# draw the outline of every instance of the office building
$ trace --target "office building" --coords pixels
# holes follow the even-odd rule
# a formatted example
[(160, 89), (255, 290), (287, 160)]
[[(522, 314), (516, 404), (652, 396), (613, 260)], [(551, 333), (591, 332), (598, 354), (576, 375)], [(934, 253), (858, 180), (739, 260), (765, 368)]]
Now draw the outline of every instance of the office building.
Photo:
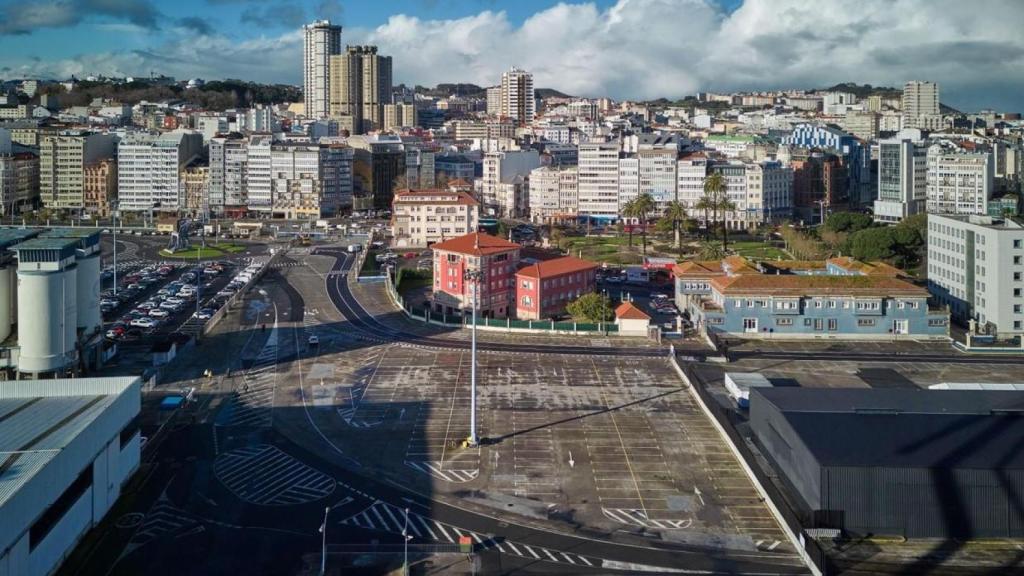
[(125, 211), (147, 211), (155, 209), (167, 212), (177, 212), (180, 206), (181, 169), (202, 154), (202, 135), (190, 132), (170, 132), (159, 134), (136, 133), (128, 135), (119, 145), (117, 167), (119, 209)]
[(111, 214), (112, 203), (117, 197), (117, 161), (108, 158), (86, 166), (83, 171), (83, 205), (85, 212), (99, 218), (106, 218)]
[(415, 145), (407, 145), (405, 150), (406, 188), (411, 189), (432, 189), (436, 187), (435, 152)]
[(1024, 333), (1024, 223), (1016, 218), (995, 218), (977, 215), (950, 215), (928, 214), (927, 267), (928, 289), (938, 302), (949, 305), (952, 317), (966, 325), (974, 324), (975, 332), (1007, 337)]
[[(330, 58), (331, 75), (329, 109), (330, 116), (337, 119), (345, 126), (351, 126), (351, 133), (361, 134), (385, 128), (385, 114), (384, 105), (391, 104), (392, 84), (392, 60), (390, 56), (378, 55), (376, 46), (348, 46), (345, 51)], [(406, 112), (403, 105), (403, 119), (407, 119), (405, 114), (414, 115), (414, 111)]]
[(353, 170), (353, 211), (374, 210), (390, 210), (392, 204), (395, 185), (399, 178), (406, 175), (405, 167), (406, 149), (398, 136), (377, 135), (375, 136), (356, 136), (348, 139), (346, 143), (354, 149)]
[(922, 143), (906, 139), (891, 139), (878, 142), (878, 193), (874, 205), (874, 220), (878, 222), (897, 223), (907, 217), (925, 211), (927, 195), (927, 147)]
[(587, 143), (579, 145), (578, 186), (578, 215), (600, 220), (613, 221), (619, 218), (619, 167), (620, 145), (614, 141), (609, 143)]
[(305, 117), (313, 119), (326, 118), (330, 113), (331, 57), (340, 53), (342, 26), (332, 25), (329, 20), (320, 20), (303, 27), (304, 37), (304, 79), (303, 90), (305, 106)]
[(468, 193), (455, 190), (423, 189), (412, 189), (396, 193), (393, 204), (391, 227), (395, 247), (426, 247), (442, 241), (476, 232), (479, 224), (479, 203)]
[(110, 135), (79, 131), (66, 131), (58, 134), (46, 134), (40, 141), (40, 197), (45, 207), (60, 209), (80, 209), (84, 207), (84, 168), (104, 159), (113, 158), (115, 153), (115, 138)]
[(4, 455), (4, 466), (0, 467), (0, 483), (5, 487), (0, 496), (0, 573), (23, 576), (44, 576), (55, 573), (62, 562), (88, 530), (99, 523), (113, 506), (126, 483), (139, 466), (141, 439), (137, 419), (142, 401), (139, 377), (108, 377), (6, 382), (0, 388), (0, 406), (4, 407), (4, 418), (0, 420), (0, 454)]
[(848, 110), (843, 119), (842, 124), (845, 131), (863, 140), (868, 141), (876, 140), (878, 138), (880, 129), (880, 113), (867, 111)]
[(1024, 432), (1024, 419), (1019, 418), (1021, 392), (988, 390), (921, 390), (914, 388), (864, 388), (760, 387), (750, 389), (750, 427), (756, 444), (777, 473), (805, 527), (837, 530), (853, 540), (864, 536), (969, 540), (1024, 537), (1024, 509), (1017, 505), (1024, 486), (1024, 458), (1017, 447)]
[(502, 74), (501, 85), (501, 108), (500, 115), (512, 119), (520, 126), (526, 126), (532, 123), (535, 115), (536, 98), (532, 74), (514, 67)]
[(435, 172), (436, 182), (460, 180), (471, 181), (476, 177), (476, 169), (477, 163), (471, 159), (459, 154), (449, 154), (441, 156), (435, 156), (434, 160)]
[(969, 152), (949, 143), (941, 142), (929, 147), (927, 153), (926, 208), (928, 213), (945, 214), (987, 214), (989, 201), (992, 197), (994, 186), (994, 155), (988, 152)]
[(902, 96), (903, 128), (915, 128), (925, 130), (935, 130), (942, 127), (942, 118), (940, 112), (939, 87), (936, 83), (921, 81), (912, 81), (905, 84)]

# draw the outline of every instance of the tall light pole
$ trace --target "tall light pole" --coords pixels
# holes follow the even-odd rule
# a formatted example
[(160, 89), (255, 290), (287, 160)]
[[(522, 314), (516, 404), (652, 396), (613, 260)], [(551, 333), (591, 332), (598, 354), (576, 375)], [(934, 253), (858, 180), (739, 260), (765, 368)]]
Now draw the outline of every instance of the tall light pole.
[(331, 508), (329, 507), (325, 507), (323, 522), (319, 530), (322, 535), (322, 557), (320, 571), (320, 576), (324, 576), (326, 568), (326, 531), (328, 514)]
[(476, 378), (477, 364), (476, 353), (476, 333), (478, 294), (480, 283), (483, 275), (480, 269), (474, 270), (466, 270), (464, 273), (464, 280), (473, 282), (472, 301), (471, 357), (471, 395), (470, 418), (470, 431), (469, 444), (472, 446), (478, 446), (478, 441), (476, 421)]
[(403, 575), (408, 576), (408, 543), (412, 537), (408, 534), (409, 514), (409, 508), (404, 508), (405, 522), (405, 526), (402, 533), (404, 541)]
[(117, 200), (112, 200), (112, 220), (113, 242), (113, 293), (116, 298), (117, 292), (117, 253), (116, 234), (117, 226), (118, 204)]

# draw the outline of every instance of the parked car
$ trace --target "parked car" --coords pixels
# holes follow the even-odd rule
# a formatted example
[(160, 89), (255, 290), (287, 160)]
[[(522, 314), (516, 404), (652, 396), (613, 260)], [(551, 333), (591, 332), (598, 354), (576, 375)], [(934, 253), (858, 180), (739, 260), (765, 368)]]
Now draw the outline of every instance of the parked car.
[(318, 336), (314, 334), (309, 336), (308, 341), (308, 345), (311, 346), (318, 346), (319, 342)]
[(168, 311), (164, 309), (154, 309), (149, 312), (149, 316), (152, 318), (161, 319), (166, 318), (170, 315)]
[(154, 320), (150, 318), (139, 318), (132, 320), (130, 325), (134, 327), (146, 329), (151, 329), (156, 327), (158, 323)]
[(125, 332), (124, 328), (114, 328), (107, 330), (105, 334), (106, 338), (113, 340), (121, 337)]

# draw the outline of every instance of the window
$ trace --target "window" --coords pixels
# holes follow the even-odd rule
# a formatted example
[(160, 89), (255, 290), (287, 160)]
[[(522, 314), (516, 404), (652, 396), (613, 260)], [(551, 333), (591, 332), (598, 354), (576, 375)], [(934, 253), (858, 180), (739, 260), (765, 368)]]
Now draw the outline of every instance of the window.
[(859, 318), (858, 321), (858, 327), (867, 327), (875, 325), (875, 319), (869, 318)]
[(1014, 241), (1013, 239), (1013, 246), (1015, 249), (1019, 249), (1023, 247), (1024, 247), (1024, 240), (1019, 239), (1015, 239)]
[(1016, 330), (1020, 330), (1022, 325), (1022, 322), (1020, 321), (1014, 321), (1014, 329)]
[(774, 323), (778, 326), (789, 326), (793, 325), (793, 318), (786, 317), (788, 318), (776, 318)]
[(834, 331), (838, 330), (838, 326), (837, 319), (833, 318), (829, 318), (828, 321), (828, 330), (830, 331)]
[(947, 323), (946, 319), (940, 318), (936, 319), (929, 319), (928, 322), (928, 326), (945, 326)]
[(521, 301), (523, 306), (532, 306), (532, 298), (529, 296), (524, 296)]
[(822, 301), (818, 300), (815, 300), (814, 302), (814, 306), (817, 310), (818, 309), (822, 308)]
[(1016, 265), (1020, 265), (1022, 262), (1022, 257), (1020, 256), (1013, 256), (1013, 264)]

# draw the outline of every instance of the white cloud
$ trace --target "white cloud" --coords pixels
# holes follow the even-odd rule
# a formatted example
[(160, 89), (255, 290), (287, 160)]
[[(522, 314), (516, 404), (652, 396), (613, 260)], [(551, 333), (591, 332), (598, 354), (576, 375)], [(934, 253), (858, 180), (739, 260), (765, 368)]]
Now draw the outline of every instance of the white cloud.
[[(375, 29), (346, 28), (342, 43), (378, 45), (382, 53), (394, 56), (396, 82), (431, 85), (441, 82), (497, 83), (502, 71), (513, 65), (533, 71), (537, 85), (580, 95), (626, 98), (678, 97), (699, 91), (792, 87), (822, 87), (843, 81), (899, 86), (909, 78), (939, 81), (945, 102), (969, 108), (993, 105), (1021, 109), (1024, 84), (1024, 37), (1018, 31), (1024, 19), (1024, 1), (990, 0), (982, 3), (945, 0), (748, 0), (732, 13), (725, 13), (714, 0), (621, 0), (606, 10), (588, 2), (562, 3), (538, 12), (517, 26), (502, 11), (484, 11), (472, 16), (447, 20), (427, 20), (397, 14)], [(89, 55), (49, 65), (52, 73), (138, 73), (152, 69), (179, 77), (236, 78), (301, 83), (301, 31), (240, 41), (222, 36), (198, 37), (181, 30), (168, 32), (162, 45), (133, 53)], [(39, 63), (30, 66), (39, 75)]]

